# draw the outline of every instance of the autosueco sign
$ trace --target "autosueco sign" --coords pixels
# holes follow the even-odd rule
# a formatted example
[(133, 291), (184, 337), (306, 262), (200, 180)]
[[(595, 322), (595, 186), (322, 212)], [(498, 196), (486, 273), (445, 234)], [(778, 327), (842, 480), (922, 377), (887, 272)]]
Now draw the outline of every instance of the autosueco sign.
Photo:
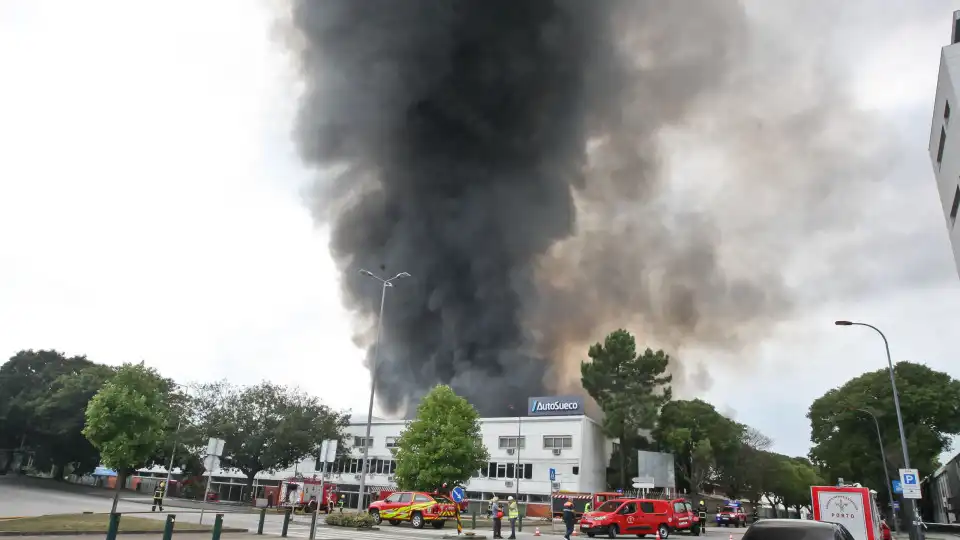
[(528, 416), (544, 416), (581, 415), (585, 414), (583, 398), (576, 396), (553, 396), (551, 397), (535, 397), (529, 398)]

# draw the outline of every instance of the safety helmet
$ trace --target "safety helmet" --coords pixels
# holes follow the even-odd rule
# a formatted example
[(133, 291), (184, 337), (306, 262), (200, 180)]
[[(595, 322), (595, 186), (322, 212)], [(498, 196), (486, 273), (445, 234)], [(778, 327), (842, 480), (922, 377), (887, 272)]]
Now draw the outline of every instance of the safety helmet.
[(573, 506), (573, 505), (572, 501), (568, 500), (564, 503), (564, 506)]

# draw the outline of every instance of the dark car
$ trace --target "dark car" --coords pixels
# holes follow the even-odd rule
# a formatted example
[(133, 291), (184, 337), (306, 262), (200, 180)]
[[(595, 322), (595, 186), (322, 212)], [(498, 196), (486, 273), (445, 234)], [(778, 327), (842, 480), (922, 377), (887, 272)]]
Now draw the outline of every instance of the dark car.
[(742, 540), (855, 540), (851, 533), (843, 525), (829, 522), (795, 519), (763, 519), (751, 525), (743, 535)]

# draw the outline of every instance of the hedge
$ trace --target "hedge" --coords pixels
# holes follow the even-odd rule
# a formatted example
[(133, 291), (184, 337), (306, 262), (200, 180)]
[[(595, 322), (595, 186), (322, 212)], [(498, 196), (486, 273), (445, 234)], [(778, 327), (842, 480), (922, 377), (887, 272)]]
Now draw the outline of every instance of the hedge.
[(375, 523), (374, 519), (369, 513), (330, 513), (325, 518), (325, 524), (332, 526), (336, 526), (356, 528), (372, 528)]

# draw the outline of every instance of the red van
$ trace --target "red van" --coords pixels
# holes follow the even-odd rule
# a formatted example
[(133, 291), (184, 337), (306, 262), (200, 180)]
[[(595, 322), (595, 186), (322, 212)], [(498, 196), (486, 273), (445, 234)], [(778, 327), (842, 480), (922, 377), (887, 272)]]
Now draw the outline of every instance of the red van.
[[(674, 510), (676, 501), (685, 502), (681, 500), (674, 501), (645, 499), (619, 499), (605, 502), (595, 510), (585, 514), (580, 521), (579, 531), (590, 537), (594, 537), (599, 534), (605, 534), (610, 538), (615, 538), (619, 535), (632, 534), (639, 538), (659, 533), (661, 539), (667, 539), (674, 529), (690, 529), (692, 523), (689, 517), (682, 527), (678, 527), (678, 518)], [(683, 509), (686, 513), (686, 506), (682, 504)]]

